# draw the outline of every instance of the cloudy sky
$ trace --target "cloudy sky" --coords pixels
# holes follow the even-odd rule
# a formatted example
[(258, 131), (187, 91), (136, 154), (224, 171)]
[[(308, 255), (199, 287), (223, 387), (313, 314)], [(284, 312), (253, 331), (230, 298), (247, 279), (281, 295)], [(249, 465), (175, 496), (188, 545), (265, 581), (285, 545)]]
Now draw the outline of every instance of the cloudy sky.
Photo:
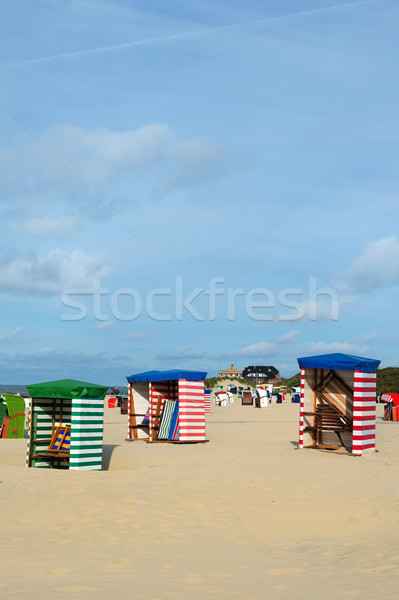
[(338, 351), (380, 359), (383, 367), (399, 365), (399, 221), (398, 217), (399, 125), (399, 86), (397, 76), (397, 40), (399, 5), (393, 0), (342, 1), (338, 0), (214, 0), (210, 1), (118, 0), (3, 0), (0, 27), (0, 200), (1, 222), (0, 277), (0, 382), (22, 384), (68, 377), (113, 385), (124, 384), (126, 375), (151, 369), (185, 368), (206, 370), (210, 376), (233, 363), (240, 369), (252, 364), (275, 365), (286, 378), (298, 371), (296, 357)]

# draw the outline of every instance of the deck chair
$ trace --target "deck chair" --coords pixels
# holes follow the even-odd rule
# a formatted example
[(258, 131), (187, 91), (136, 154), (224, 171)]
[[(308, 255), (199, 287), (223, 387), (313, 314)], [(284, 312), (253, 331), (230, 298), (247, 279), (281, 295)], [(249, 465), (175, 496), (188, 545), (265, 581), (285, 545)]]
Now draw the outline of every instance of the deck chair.
[(39, 452), (30, 457), (33, 459), (58, 459), (58, 465), (60, 466), (61, 460), (69, 462), (70, 453), (71, 431), (71, 426), (61, 425), (56, 428), (47, 449), (43, 452)]
[(65, 455), (69, 455), (70, 450), (71, 432), (71, 427), (63, 425), (57, 427), (54, 433), (51, 441), (49, 446), (47, 450), (48, 453), (55, 453), (58, 455), (64, 454)]

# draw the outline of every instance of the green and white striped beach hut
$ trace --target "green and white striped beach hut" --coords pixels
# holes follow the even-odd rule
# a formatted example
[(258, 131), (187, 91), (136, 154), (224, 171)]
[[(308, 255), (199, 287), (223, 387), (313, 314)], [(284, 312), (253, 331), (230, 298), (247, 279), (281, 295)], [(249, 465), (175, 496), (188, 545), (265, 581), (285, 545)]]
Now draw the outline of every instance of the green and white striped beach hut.
[(35, 384), (26, 386), (31, 397), (29, 438), (26, 463), (27, 467), (71, 469), (80, 470), (102, 470), (104, 407), (104, 398), (107, 392), (107, 387), (90, 383), (68, 379), (48, 382)]

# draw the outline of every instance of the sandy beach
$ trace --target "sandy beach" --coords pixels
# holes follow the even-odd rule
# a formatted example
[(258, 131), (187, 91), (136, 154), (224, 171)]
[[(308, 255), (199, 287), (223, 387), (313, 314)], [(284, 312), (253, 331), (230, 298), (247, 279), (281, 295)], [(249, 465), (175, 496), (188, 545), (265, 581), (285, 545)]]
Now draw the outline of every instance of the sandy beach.
[(382, 420), (383, 405), (377, 405), (377, 452), (366, 453), (361, 457), (297, 448), (299, 405), (288, 402), (261, 410), (236, 402), (228, 407), (214, 407), (207, 417), (207, 443), (187, 445), (126, 442), (126, 417), (117, 409), (106, 409), (105, 418), (103, 472), (89, 472), (25, 469), (26, 439), (0, 441), (2, 525), (1, 598), (66, 598), (203, 599), (307, 599), (311, 595), (324, 600), (340, 598), (391, 599), (397, 597), (399, 475), (397, 467), (399, 452), (399, 424)]

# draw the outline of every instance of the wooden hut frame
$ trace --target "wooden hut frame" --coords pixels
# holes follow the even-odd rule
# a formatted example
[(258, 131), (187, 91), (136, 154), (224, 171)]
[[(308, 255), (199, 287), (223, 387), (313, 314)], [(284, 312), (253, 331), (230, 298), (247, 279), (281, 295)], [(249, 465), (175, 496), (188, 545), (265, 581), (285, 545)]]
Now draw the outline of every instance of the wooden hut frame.
[(360, 455), (365, 451), (375, 449), (376, 380), (376, 372), (380, 361), (338, 353), (297, 359), (301, 369), (301, 390), (299, 448), (316, 448), (333, 449), (344, 448), (350, 453)]
[(70, 469), (79, 470), (102, 470), (103, 423), (104, 419), (104, 398), (108, 388), (104, 386), (68, 379), (27, 386), (31, 396), (29, 437), (28, 441), (26, 467)]
[[(152, 371), (138, 374), (127, 377), (128, 383), (128, 421), (127, 442), (142, 438), (150, 442), (170, 442), (174, 443), (205, 442), (205, 416), (204, 383), (206, 373), (202, 372), (182, 370), (171, 370), (169, 371)], [(143, 427), (143, 419), (147, 416), (146, 412), (136, 412), (137, 398), (143, 407), (142, 399), (146, 398), (148, 403), (148, 426)], [(169, 409), (166, 403), (173, 404), (173, 415)], [(169, 420), (165, 426), (165, 419)]]

